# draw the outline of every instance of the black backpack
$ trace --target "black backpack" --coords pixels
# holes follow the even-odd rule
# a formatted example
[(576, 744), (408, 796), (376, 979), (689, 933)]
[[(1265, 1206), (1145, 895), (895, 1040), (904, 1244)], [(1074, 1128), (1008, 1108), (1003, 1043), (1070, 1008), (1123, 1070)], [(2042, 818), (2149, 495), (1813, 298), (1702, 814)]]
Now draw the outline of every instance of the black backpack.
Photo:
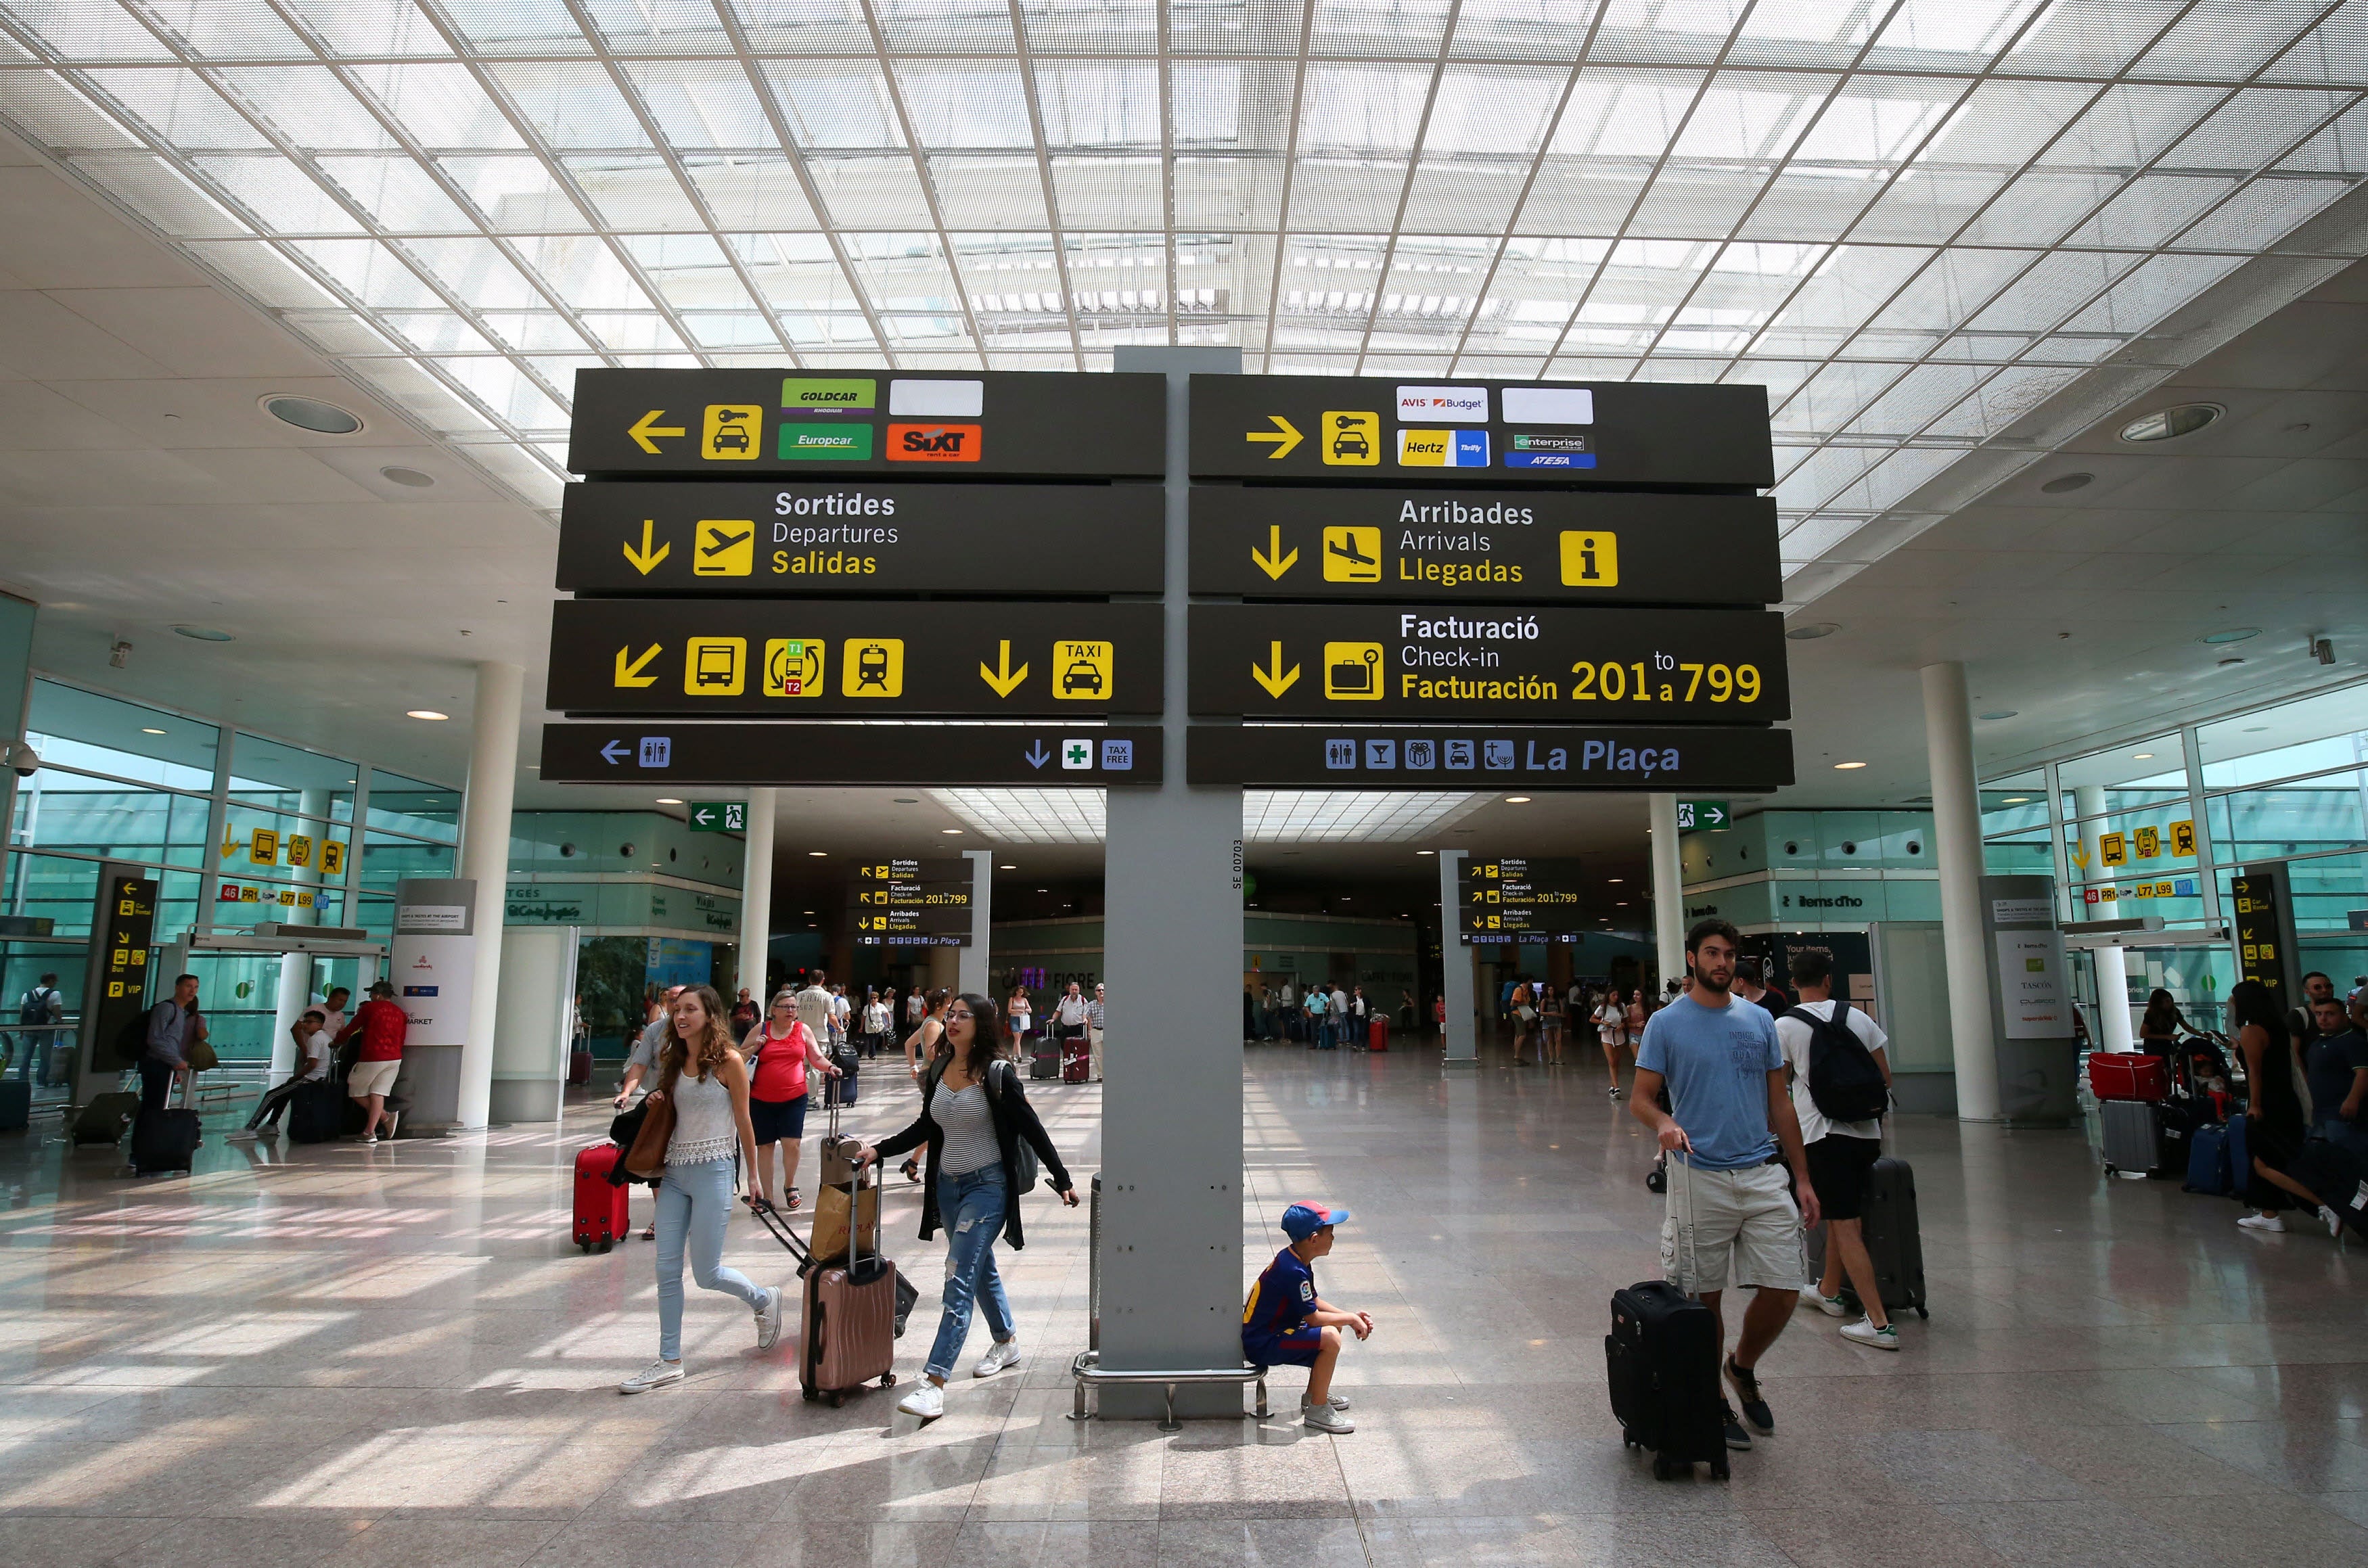
[(47, 987), (38, 986), (24, 994), (20, 1000), (19, 1019), (20, 1026), (29, 1027), (49, 1025), (51, 1021), (50, 1002), (58, 994)]
[(1868, 1049), (1848, 1026), (1849, 1003), (1835, 999), (1830, 1018), (1821, 1019), (1800, 1006), (1789, 1009), (1784, 1016), (1804, 1022), (1811, 1030), (1808, 1079), (1810, 1097), (1822, 1115), (1834, 1121), (1861, 1121), (1879, 1118), (1889, 1109), (1889, 1092), (1880, 1067)]

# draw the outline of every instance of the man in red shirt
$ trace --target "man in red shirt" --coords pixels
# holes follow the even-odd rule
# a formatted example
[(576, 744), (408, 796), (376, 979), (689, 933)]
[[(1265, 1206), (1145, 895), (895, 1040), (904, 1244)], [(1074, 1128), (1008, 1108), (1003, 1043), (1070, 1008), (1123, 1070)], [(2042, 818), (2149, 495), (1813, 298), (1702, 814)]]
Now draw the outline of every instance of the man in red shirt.
[(408, 1021), (401, 1007), (393, 1000), (393, 985), (382, 979), (370, 987), (370, 996), (337, 1037), (335, 1043), (340, 1045), (359, 1033), (361, 1038), (360, 1052), (348, 1075), (348, 1095), (367, 1107), (367, 1119), (361, 1140), (367, 1144), (378, 1142), (378, 1130), (384, 1113), (384, 1103), (399, 1072)]

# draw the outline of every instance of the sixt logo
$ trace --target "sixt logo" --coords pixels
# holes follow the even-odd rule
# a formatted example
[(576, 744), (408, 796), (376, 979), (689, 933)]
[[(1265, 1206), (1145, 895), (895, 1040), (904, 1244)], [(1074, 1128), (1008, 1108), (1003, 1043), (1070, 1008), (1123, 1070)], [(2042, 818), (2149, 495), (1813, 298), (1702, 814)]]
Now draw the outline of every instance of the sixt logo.
[(975, 424), (891, 424), (888, 427), (888, 457), (892, 461), (977, 462), (981, 456), (982, 426)]

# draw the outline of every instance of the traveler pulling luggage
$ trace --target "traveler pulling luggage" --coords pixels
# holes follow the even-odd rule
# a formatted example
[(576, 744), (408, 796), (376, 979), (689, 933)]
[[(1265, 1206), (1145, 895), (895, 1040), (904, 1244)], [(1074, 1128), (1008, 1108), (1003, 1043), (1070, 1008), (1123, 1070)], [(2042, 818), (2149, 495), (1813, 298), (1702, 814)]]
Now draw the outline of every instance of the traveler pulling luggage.
[[(801, 1388), (805, 1400), (824, 1399), (836, 1408), (847, 1394), (875, 1377), (882, 1388), (894, 1385), (894, 1341), (901, 1326), (897, 1268), (879, 1252), (875, 1229), (871, 1256), (859, 1256), (869, 1225), (860, 1222), (869, 1167), (848, 1170), (845, 1185), (850, 1216), (845, 1264), (814, 1260), (803, 1278), (799, 1368)], [(833, 1102), (825, 1149), (838, 1147), (837, 1106)]]
[(630, 1236), (629, 1200), (630, 1186), (611, 1182), (611, 1171), (625, 1151), (612, 1141), (581, 1149), (575, 1161), (573, 1241), (587, 1253), (597, 1244), (602, 1254)]
[[(1713, 1479), (1729, 1478), (1719, 1373), (1722, 1350), (1717, 1314), (1666, 1280), (1653, 1278), (1615, 1292), (1611, 1299), (1611, 1329), (1604, 1339), (1611, 1408), (1622, 1429), (1623, 1445), (1653, 1449), (1655, 1477), (1668, 1480), (1696, 1462), (1709, 1462)], [(1691, 1253), (1692, 1226), (1690, 1210), (1684, 1229)]]
[[(797, 1277), (803, 1281), (815, 1267), (811, 1250), (790, 1226), (780, 1211), (768, 1202), (751, 1204), (751, 1209), (762, 1225), (795, 1261)], [(895, 1278), (894, 1335), (900, 1338), (905, 1333), (909, 1315), (918, 1298), (918, 1289), (899, 1270)]]

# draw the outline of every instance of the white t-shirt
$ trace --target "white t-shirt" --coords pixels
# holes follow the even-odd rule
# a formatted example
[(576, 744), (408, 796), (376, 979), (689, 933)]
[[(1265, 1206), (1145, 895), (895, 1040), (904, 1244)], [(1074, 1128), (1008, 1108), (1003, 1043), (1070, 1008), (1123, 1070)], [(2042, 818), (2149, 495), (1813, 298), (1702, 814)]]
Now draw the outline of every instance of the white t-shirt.
[(866, 1006), (864, 1012), (865, 1030), (871, 1033), (884, 1033), (891, 1027), (891, 1011), (885, 1004), (875, 1001)]
[(324, 1029), (309, 1036), (303, 1042), (305, 1070), (300, 1074), (302, 1082), (319, 1082), (326, 1077), (331, 1063), (331, 1046), (335, 1037), (331, 1031)]
[[(1876, 1141), (1881, 1137), (1880, 1119), (1839, 1122), (1829, 1120), (1816, 1105), (1810, 1092), (1809, 1079), (1812, 1030), (1804, 1021), (1779, 1016), (1775, 1023), (1780, 1046), (1792, 1074), (1791, 1092), (1804, 1142), (1815, 1142), (1830, 1132)], [(1862, 1009), (1851, 1007), (1848, 1014), (1848, 1028), (1871, 1052), (1884, 1051), (1888, 1038)], [(1831, 1019), (1834, 1002), (1830, 1000), (1799, 1004), (1802, 1009), (1821, 1019)]]

